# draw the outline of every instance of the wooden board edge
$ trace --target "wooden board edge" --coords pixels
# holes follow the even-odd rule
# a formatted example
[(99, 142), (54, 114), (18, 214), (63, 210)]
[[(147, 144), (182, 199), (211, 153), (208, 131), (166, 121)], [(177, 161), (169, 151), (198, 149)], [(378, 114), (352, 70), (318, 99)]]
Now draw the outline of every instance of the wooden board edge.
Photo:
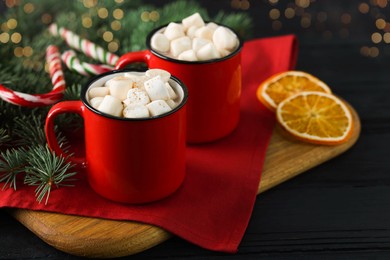
[[(7, 212), (32, 232), (46, 243), (61, 251), (77, 256), (86, 257), (105, 258), (120, 257), (132, 255), (139, 253), (162, 243), (172, 237), (172, 234), (159, 227), (142, 223), (129, 221), (104, 220), (105, 224), (110, 223), (112, 226), (125, 225), (126, 230), (132, 229), (138, 231), (129, 237), (125, 237), (118, 239), (107, 239), (105, 243), (101, 243), (101, 239), (85, 238), (81, 248), (80, 242), (68, 234), (59, 231), (52, 227), (51, 219), (56, 216), (60, 216), (63, 214), (40, 211), (13, 209), (7, 209)], [(86, 217), (74, 216), (68, 216), (71, 218), (81, 218), (84, 220), (90, 220), (92, 224), (101, 222), (99, 219)], [(100, 243), (99, 247), (95, 246)], [(148, 239), (144, 240), (146, 236)]]

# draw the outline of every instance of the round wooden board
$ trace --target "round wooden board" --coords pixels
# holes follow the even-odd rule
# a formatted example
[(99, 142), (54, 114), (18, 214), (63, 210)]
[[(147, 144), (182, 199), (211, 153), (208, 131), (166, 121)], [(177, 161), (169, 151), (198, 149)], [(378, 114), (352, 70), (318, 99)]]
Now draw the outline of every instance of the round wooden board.
[[(155, 226), (131, 221), (117, 221), (93, 218), (74, 216), (45, 212), (17, 209), (10, 209), (9, 213), (30, 230), (47, 243), (60, 250), (73, 255), (90, 257), (105, 258), (120, 257), (139, 253), (165, 241), (173, 235), (168, 232)], [(305, 143), (286, 137), (279, 127), (275, 128), (268, 148), (258, 193), (263, 192), (328, 160), (346, 151), (355, 144), (360, 134), (361, 126), (359, 117), (355, 110), (350, 106), (355, 123), (352, 137), (346, 143), (336, 146), (324, 146)]]

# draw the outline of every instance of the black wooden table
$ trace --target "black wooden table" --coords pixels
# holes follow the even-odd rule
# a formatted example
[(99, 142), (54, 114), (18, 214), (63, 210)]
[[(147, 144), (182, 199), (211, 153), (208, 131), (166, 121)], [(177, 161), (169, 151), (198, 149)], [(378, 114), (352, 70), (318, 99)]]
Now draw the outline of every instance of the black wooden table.
[[(262, 37), (295, 32), (300, 41), (299, 54), (297, 69), (310, 72), (329, 84), (335, 93), (349, 102), (357, 111), (361, 119), (362, 129), (360, 139), (349, 151), (313, 169), (258, 196), (250, 222), (237, 254), (232, 255), (204, 250), (176, 237), (147, 251), (127, 258), (135, 259), (146, 258), (205, 258), (242, 259), (246, 258), (269, 259), (373, 259), (390, 257), (390, 155), (388, 151), (390, 147), (390, 46), (382, 39), (378, 44), (372, 41), (372, 34), (377, 31), (383, 36), (385, 32), (376, 27), (375, 22), (389, 7), (382, 8), (366, 1), (370, 11), (377, 10), (377, 14), (365, 13), (360, 1), (349, 1), (343, 4), (321, 1), (313, 2), (305, 11), (312, 16), (309, 28), (302, 20), (305, 15), (298, 16), (288, 19), (284, 17), (284, 11), (292, 1), (272, 5), (267, 1), (250, 1), (249, 11), (254, 17), (254, 37)], [(76, 258), (59, 251), (46, 244), (3, 211), (0, 211), (0, 258), (26, 258), (71, 259)], [(208, 3), (201, 2), (210, 5), (210, 12), (216, 12), (222, 2), (224, 8), (230, 8), (230, 1), (217, 1), (218, 3)], [(278, 19), (269, 18), (271, 9), (279, 9), (282, 16)], [(278, 24), (275, 20), (281, 21), (282, 27), (278, 30)]]

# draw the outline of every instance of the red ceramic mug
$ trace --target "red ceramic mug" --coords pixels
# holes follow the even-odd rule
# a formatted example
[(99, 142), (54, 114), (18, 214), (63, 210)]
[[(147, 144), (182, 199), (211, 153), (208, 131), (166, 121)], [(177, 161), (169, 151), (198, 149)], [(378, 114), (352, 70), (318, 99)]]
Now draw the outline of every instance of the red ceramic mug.
[(112, 116), (99, 111), (91, 106), (88, 101), (87, 92), (89, 88), (100, 86), (113, 77), (122, 75), (129, 70), (120, 70), (103, 74), (91, 80), (81, 91), (81, 101), (66, 101), (58, 103), (51, 108), (46, 119), (45, 131), (49, 147), (58, 155), (69, 156), (60, 148), (54, 132), (54, 120), (57, 115), (64, 113), (76, 113), (82, 116), (84, 120), (85, 152), (85, 157), (78, 158), (70, 156), (68, 160), (85, 165), (90, 186), (100, 195), (114, 201), (126, 203), (145, 203), (161, 199), (174, 192), (181, 184), (185, 176), (186, 132), (186, 103), (188, 96), (187, 88), (176, 77), (171, 77), (170, 83), (180, 98), (180, 104), (168, 113), (148, 118), (132, 119)]
[(237, 49), (229, 55), (222, 58), (205, 61), (183, 61), (171, 58), (155, 51), (151, 47), (151, 38), (153, 34), (165, 27), (165, 25), (150, 32), (146, 40), (147, 50), (127, 53), (120, 57), (115, 68), (124, 68), (126, 65), (137, 62), (145, 62), (149, 68), (159, 68), (168, 71), (173, 75), (181, 80), (187, 86), (190, 95), (187, 108), (187, 141), (190, 143), (197, 143), (213, 141), (229, 135), (236, 127), (239, 121), (241, 88), (242, 84), (241, 61), (242, 40), (239, 38), (239, 45)]

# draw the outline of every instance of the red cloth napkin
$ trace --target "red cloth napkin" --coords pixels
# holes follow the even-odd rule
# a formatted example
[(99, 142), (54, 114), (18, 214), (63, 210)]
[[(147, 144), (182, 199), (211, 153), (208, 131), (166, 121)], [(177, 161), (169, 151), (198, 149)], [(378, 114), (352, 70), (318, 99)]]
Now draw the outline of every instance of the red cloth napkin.
[(241, 115), (239, 126), (230, 136), (222, 140), (208, 144), (188, 146), (187, 174), (184, 182), (177, 192), (167, 198), (157, 202), (144, 205), (128, 205), (111, 202), (99, 196), (89, 187), (84, 173), (80, 172), (75, 187), (63, 187), (52, 191), (47, 205), (37, 203), (33, 194), (35, 187), (27, 187), (19, 184), (17, 192), (12, 189), (0, 191), (0, 207), (13, 207), (17, 208), (39, 210), (92, 217), (120, 220), (133, 220), (156, 225), (204, 248), (226, 252), (236, 252), (250, 218), (257, 192), (266, 151), (275, 121), (273, 114), (259, 104), (256, 98), (256, 89), (263, 80), (275, 73), (291, 69), (295, 66), (297, 51), (296, 39), (293, 35), (252, 40), (245, 43), (242, 54), (243, 80)]

